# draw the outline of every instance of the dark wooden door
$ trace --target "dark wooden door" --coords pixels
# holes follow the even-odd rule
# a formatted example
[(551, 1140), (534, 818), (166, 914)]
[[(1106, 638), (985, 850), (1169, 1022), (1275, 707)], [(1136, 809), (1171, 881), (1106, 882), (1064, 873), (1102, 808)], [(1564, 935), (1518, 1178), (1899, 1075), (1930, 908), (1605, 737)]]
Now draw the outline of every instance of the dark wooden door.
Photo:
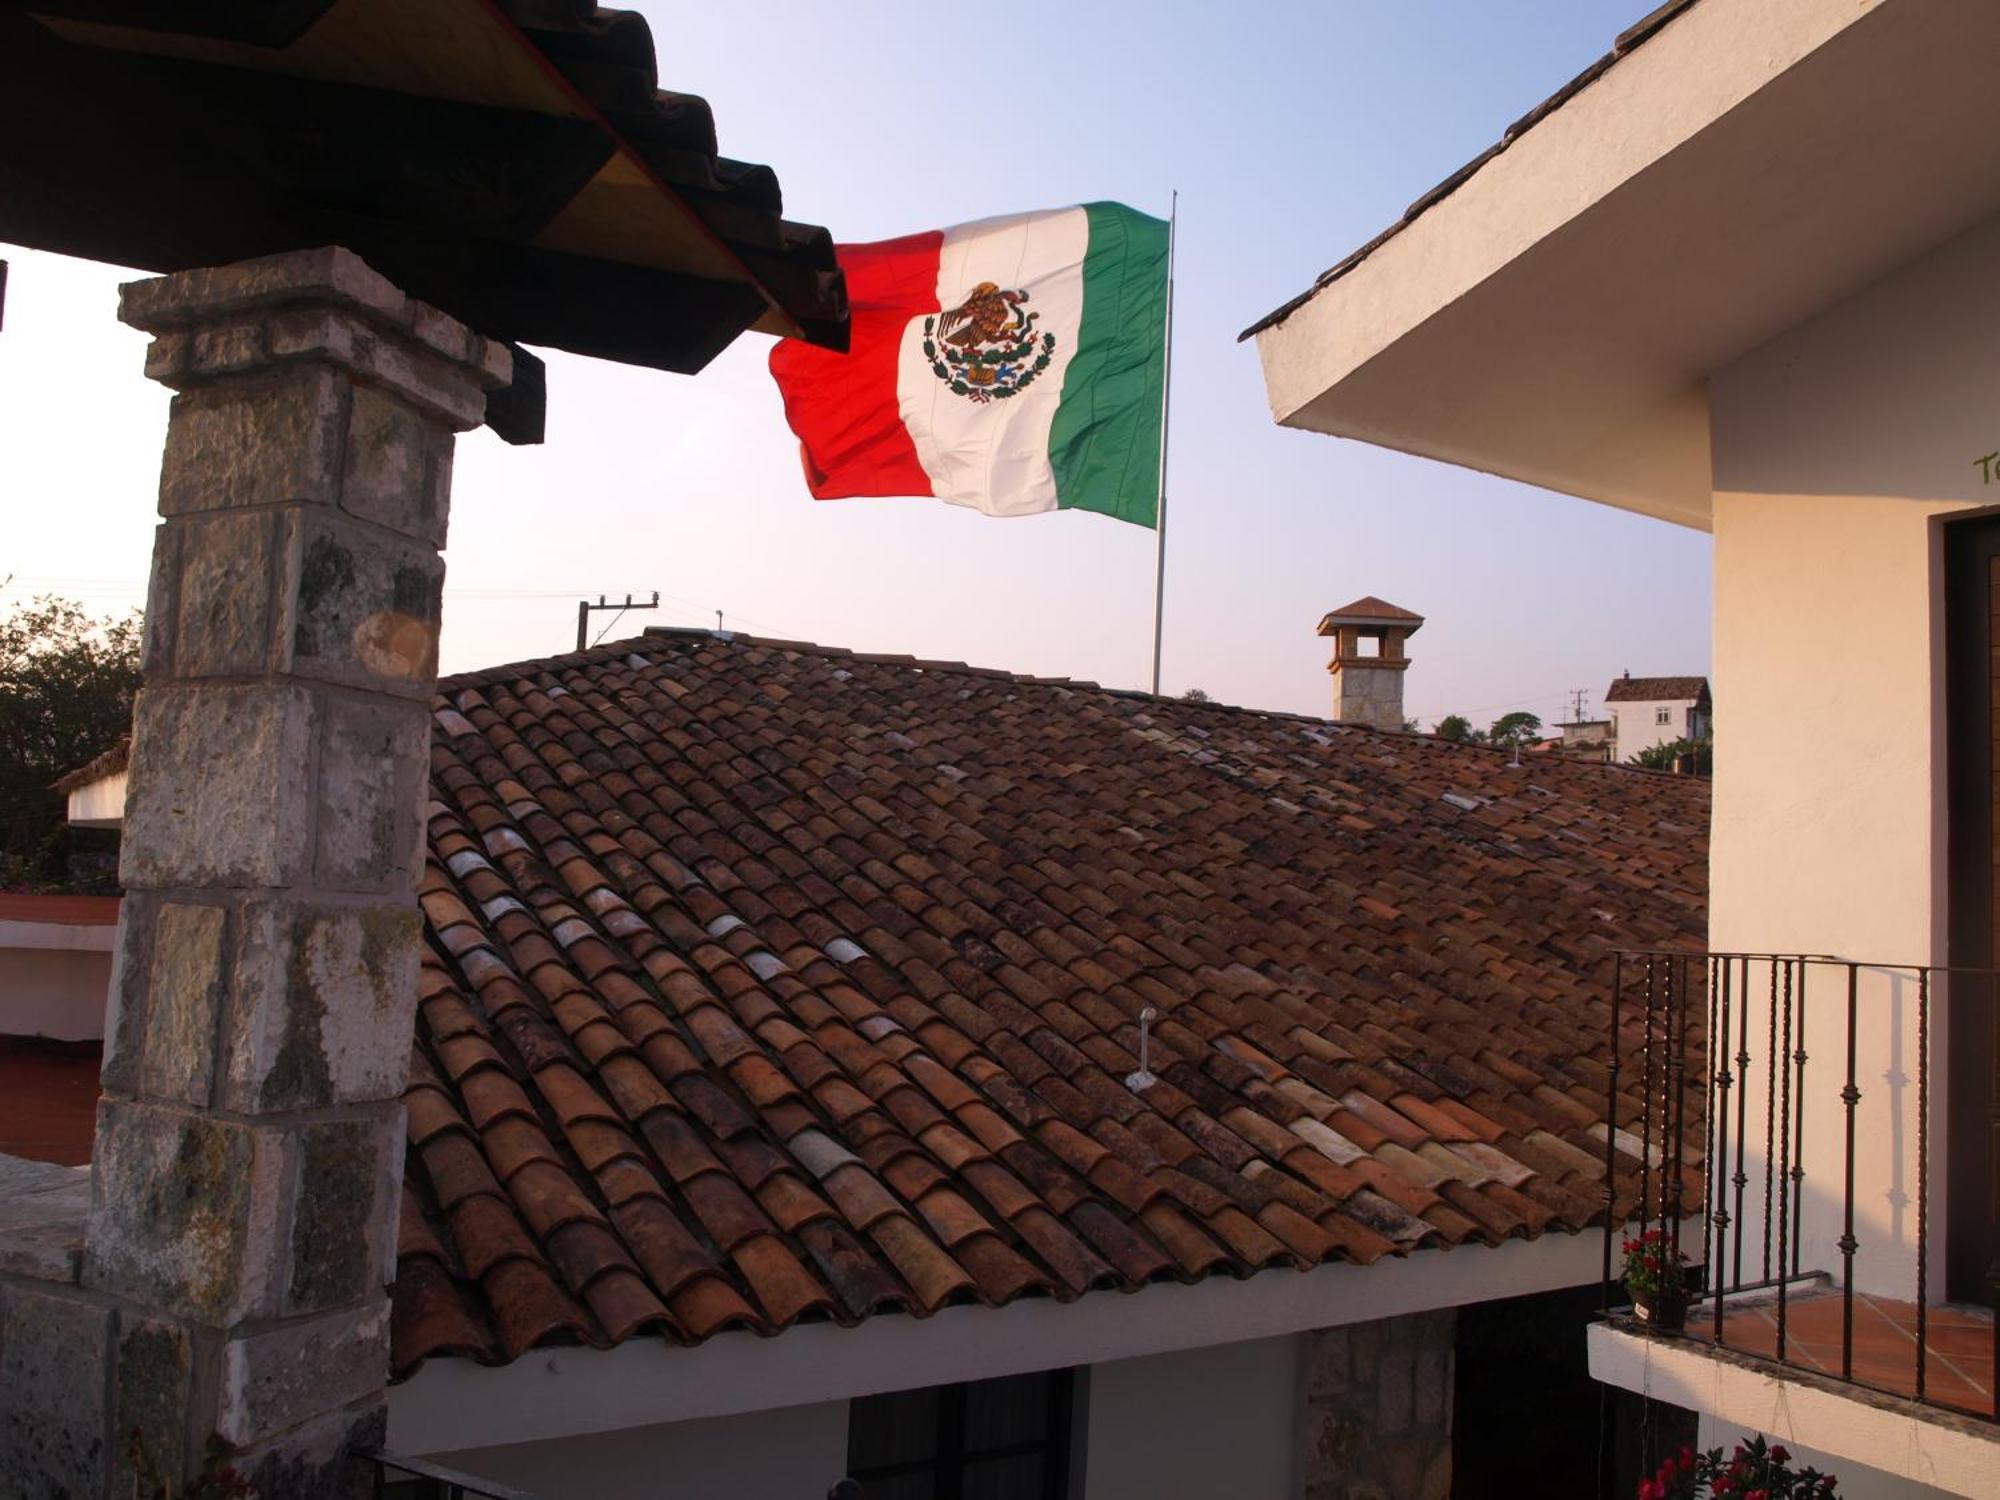
[[(2000, 880), (2000, 825), (1996, 783), (2000, 783), (2000, 516), (1948, 524), (1945, 535), (1946, 603), (1950, 959), (1953, 964), (1990, 967), (2000, 964)], [(2000, 1211), (2000, 1060), (1995, 1050), (1995, 984), (1959, 978), (1952, 980), (1946, 1006), (1945, 1234), (1947, 1299), (1991, 1306), (2000, 1290), (2000, 1246), (1994, 1230)]]

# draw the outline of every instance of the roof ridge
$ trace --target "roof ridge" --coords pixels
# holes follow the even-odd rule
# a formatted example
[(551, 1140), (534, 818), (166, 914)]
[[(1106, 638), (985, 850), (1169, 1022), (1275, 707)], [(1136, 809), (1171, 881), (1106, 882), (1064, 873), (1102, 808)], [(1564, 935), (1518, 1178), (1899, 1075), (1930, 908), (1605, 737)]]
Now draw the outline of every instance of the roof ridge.
[[(950, 672), (990, 679), (996, 678), (1031, 686), (1057, 687), (1167, 705), (1311, 724), (1337, 731), (1400, 736), (1408, 733), (1352, 724), (1294, 711), (1227, 703), (1212, 699), (1194, 700), (1144, 689), (1107, 686), (1090, 679), (1037, 675), (1004, 668), (977, 666), (959, 660), (925, 658), (906, 653), (866, 652), (843, 646), (698, 626), (649, 626), (639, 635), (574, 651), (441, 676), (435, 690), (439, 693), (483, 686), (531, 671), (589, 665), (631, 654), (648, 640), (701, 639), (816, 655), (880, 665), (908, 667), (927, 672)], [(1428, 739), (1436, 736), (1417, 733), (1407, 736)]]
[[(563, 670), (626, 658), (650, 640), (702, 639), (931, 672), (949, 672), (987, 679), (1000, 679), (1028, 686), (1054, 687), (1194, 711), (1213, 712), (1310, 726), (1323, 731), (1451, 746), (1458, 751), (1510, 754), (1508, 747), (1444, 739), (1433, 731), (1383, 729), (1289, 710), (1227, 703), (1212, 699), (1195, 700), (1133, 688), (1108, 687), (1091, 680), (1029, 674), (951, 660), (921, 658), (910, 654), (860, 652), (848, 647), (699, 626), (647, 626), (640, 635), (568, 652), (439, 677), (435, 690), (437, 695), (493, 685), (534, 671)], [(1630, 765), (1565, 759), (1555, 763), (1568, 769), (1666, 775)]]

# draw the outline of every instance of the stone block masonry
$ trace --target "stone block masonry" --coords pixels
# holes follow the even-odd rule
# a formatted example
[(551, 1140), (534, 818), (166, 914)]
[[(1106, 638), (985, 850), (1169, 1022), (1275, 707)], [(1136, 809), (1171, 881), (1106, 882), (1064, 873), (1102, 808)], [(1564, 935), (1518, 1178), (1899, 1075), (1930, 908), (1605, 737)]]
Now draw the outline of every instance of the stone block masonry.
[(413, 1020), (420, 927), (416, 905), (453, 441), (510, 375), (507, 351), (406, 297), (345, 250), (326, 249), (135, 283), (123, 289), (122, 319), (154, 335), (147, 372), (176, 391), (165, 445), (121, 871), (125, 883), (83, 1254), (46, 1282), (0, 1273), (0, 1493), (10, 1497), (130, 1495), (134, 1433), (152, 1477), (175, 1493), (219, 1441), (266, 1498), (368, 1495), (373, 1474), (352, 1455), (380, 1441), (387, 1370), (387, 1300), (403, 1143), (402, 1092)]
[(1454, 1403), (1456, 1313), (1447, 1309), (1318, 1331), (1308, 1337), (1303, 1397), (1303, 1500), (1446, 1500), (1452, 1491), (1452, 1419)]

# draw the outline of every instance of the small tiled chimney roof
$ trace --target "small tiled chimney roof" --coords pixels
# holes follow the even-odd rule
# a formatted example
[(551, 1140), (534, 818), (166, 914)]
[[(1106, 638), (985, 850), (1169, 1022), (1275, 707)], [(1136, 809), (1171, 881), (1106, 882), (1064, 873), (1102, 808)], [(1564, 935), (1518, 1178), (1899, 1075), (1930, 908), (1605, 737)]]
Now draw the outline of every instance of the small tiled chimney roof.
[(1317, 631), (1320, 636), (1330, 635), (1343, 626), (1391, 625), (1404, 627), (1411, 634), (1423, 624), (1425, 617), (1374, 596), (1364, 596), (1323, 616)]

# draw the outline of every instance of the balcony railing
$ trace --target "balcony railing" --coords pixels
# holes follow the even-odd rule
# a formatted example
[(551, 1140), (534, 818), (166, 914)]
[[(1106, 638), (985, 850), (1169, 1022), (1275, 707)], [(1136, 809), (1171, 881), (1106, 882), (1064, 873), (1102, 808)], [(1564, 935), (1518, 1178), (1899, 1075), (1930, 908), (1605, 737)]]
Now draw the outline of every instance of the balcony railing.
[[(1949, 1306), (1936, 1299), (1942, 1169), (1932, 1074), (1941, 1004), (1993, 1005), (1996, 970), (1873, 963), (1819, 956), (1661, 951), (1620, 954), (1612, 995), (1604, 1264), (1607, 1312), (1613, 1299), (1621, 1208), (1636, 1201), (1638, 1232), (1660, 1229), (1671, 1254), (1688, 1253), (1697, 1283), (1686, 1335), (1885, 1394), (1994, 1419), (1999, 1384), (1992, 1312), (2000, 1283), (1986, 1275), (1979, 1308)], [(1955, 1218), (1996, 1215), (1990, 1194), (1982, 1203), (1953, 1203)]]

